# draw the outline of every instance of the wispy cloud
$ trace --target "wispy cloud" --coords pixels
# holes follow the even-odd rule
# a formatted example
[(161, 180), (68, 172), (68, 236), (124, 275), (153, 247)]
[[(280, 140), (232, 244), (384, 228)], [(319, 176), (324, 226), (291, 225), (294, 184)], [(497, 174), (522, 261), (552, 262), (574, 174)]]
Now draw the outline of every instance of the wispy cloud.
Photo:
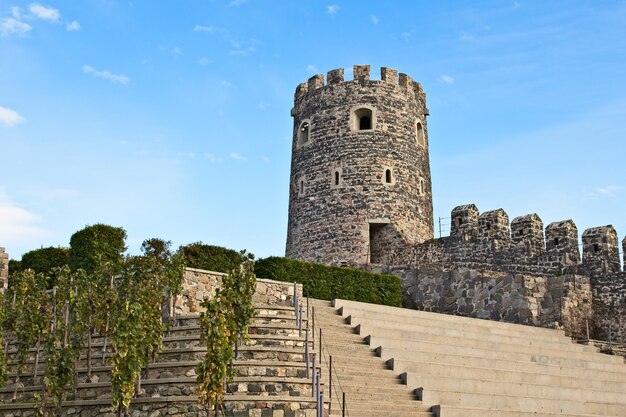
[(89, 74), (97, 78), (102, 78), (112, 82), (124, 85), (128, 84), (130, 82), (130, 78), (128, 76), (121, 74), (114, 74), (107, 70), (98, 70), (88, 65), (83, 65), (82, 69), (84, 73)]
[(229, 4), (231, 6), (238, 7), (248, 2), (248, 0), (231, 0)]
[(371, 22), (375, 25), (379, 25), (378, 24), (380, 20), (379, 19), (376, 15), (372, 14), (371, 13), (370, 18)]
[(211, 64), (213, 61), (207, 58), (208, 57), (203, 57), (198, 60), (198, 64), (205, 66)]
[(29, 10), (33, 17), (44, 20), (52, 22), (58, 22), (61, 16), (60, 11), (51, 7), (47, 7), (42, 5), (38, 3), (34, 3), (29, 6)]
[(24, 122), (25, 120), (19, 113), (11, 109), (4, 107), (0, 106), (0, 125), (10, 127)]
[(230, 156), (231, 159), (242, 161), (248, 161), (248, 158), (236, 152), (231, 152), (229, 156)]
[(599, 196), (613, 197), (614, 196), (619, 192), (624, 189), (624, 187), (617, 185), (607, 185), (607, 186), (595, 188), (593, 191), (592, 195)]
[(203, 156), (206, 160), (213, 163), (218, 161), (218, 159), (216, 156), (216, 155), (209, 153), (204, 153)]
[(0, 189), (0, 235), (3, 239), (3, 243), (8, 245), (13, 244), (19, 241), (24, 241), (29, 239), (43, 237), (50, 233), (38, 225), (41, 221), (40, 217), (18, 206)]
[(459, 35), (459, 40), (464, 41), (470, 41), (475, 39), (474, 35), (473, 35), (470, 33), (465, 32), (461, 32), (460, 37)]
[(331, 15), (332, 16), (336, 14), (339, 10), (339, 6), (334, 4), (330, 4), (332, 5), (328, 5), (326, 8), (327, 13)]
[(315, 66), (311, 64), (309, 64), (306, 69), (307, 71), (312, 72), (316, 72), (318, 71), (316, 66)]
[(452, 85), (454, 82), (454, 78), (448, 75), (444, 75), (446, 74), (439, 76), (439, 80), (444, 83), (448, 85)]
[(0, 21), (0, 36), (21, 35), (28, 33), (32, 28), (32, 26), (28, 24), (14, 18), (5, 18)]
[(261, 102), (257, 104), (257, 108), (262, 111), (263, 111), (267, 110), (268, 106), (265, 102)]
[(261, 156), (261, 159), (264, 163), (269, 164), (271, 163), (271, 159), (269, 157), (265, 156)]
[(403, 40), (407, 41), (412, 37), (415, 32), (415, 29), (410, 29), (412, 30), (408, 30), (401, 33), (400, 36), (401, 36)]
[(199, 25), (198, 24), (194, 26), (193, 31), (198, 32), (206, 32), (212, 34), (220, 34), (226, 36), (228, 35), (228, 30), (223, 28), (213, 26)]
[(174, 47), (170, 52), (172, 56), (177, 57), (182, 55), (182, 52), (180, 48), (178, 47)]
[(74, 21), (68, 22), (66, 26), (66, 29), (69, 31), (79, 31), (81, 27), (79, 22), (75, 20)]
[(213, 35), (219, 35), (222, 39), (231, 44), (232, 48), (228, 53), (229, 56), (247, 56), (256, 51), (258, 45), (263, 44), (256, 39), (252, 38), (246, 40), (242, 40), (232, 36), (228, 30), (220, 27), (201, 25), (198, 24), (194, 26), (193, 31), (198, 32), (204, 32)]

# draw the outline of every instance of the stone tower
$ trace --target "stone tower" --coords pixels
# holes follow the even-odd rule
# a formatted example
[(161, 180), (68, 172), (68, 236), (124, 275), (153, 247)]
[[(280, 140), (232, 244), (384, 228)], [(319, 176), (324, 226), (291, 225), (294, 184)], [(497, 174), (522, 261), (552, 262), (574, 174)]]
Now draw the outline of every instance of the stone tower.
[(292, 115), (294, 119), (289, 207), (289, 216), (286, 257), (337, 265), (352, 265), (368, 263), (391, 263), (394, 250), (433, 239), (433, 216), (427, 128), (425, 95), (420, 84), (390, 68), (381, 68), (381, 80), (370, 80), (370, 65), (358, 65), (353, 68), (354, 80), (344, 81), (344, 69), (329, 70), (326, 83), (320, 73), (297, 87)]

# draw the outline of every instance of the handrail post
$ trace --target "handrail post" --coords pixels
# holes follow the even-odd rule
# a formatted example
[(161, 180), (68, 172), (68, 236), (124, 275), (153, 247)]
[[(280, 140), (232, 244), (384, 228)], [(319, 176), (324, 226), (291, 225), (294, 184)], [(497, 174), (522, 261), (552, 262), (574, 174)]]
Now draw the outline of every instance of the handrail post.
[(315, 348), (315, 306), (312, 306), (312, 336), (313, 348)]
[(320, 333), (319, 338), (319, 348), (320, 356), (322, 353), (322, 329), (320, 326), (319, 333)]
[(305, 331), (305, 354), (306, 374), (306, 378), (308, 379), (310, 374), (309, 373), (309, 333), (308, 326)]
[(316, 366), (316, 354), (314, 351), (313, 355), (312, 364), (312, 396), (315, 397), (315, 380), (317, 367)]
[(302, 306), (300, 306), (299, 311), (298, 319), (298, 323), (299, 337), (302, 337)]
[(320, 380), (321, 376), (320, 373), (316, 373), (317, 377), (316, 386), (317, 392), (318, 416), (321, 417), (322, 417), (321, 413), (323, 406), (324, 405), (320, 405), (320, 398), (322, 394), (321, 395), (320, 386)]
[(320, 392), (319, 401), (320, 406), (319, 409), (319, 415), (320, 417), (324, 417), (324, 393), (322, 392)]
[(342, 417), (345, 417), (346, 413), (346, 396), (345, 392), (342, 392)]
[(332, 365), (332, 355), (329, 355), (329, 378), (328, 382), (329, 388), (329, 416), (331, 412), (332, 402)]

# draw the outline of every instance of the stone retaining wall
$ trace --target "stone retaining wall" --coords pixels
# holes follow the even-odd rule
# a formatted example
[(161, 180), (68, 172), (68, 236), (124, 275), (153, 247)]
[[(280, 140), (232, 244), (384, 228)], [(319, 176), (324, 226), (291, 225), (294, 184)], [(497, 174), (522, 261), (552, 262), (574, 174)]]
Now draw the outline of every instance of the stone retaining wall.
[(592, 338), (608, 341), (626, 342), (626, 273), (617, 273), (609, 275), (594, 277), (592, 281), (593, 287), (593, 327)]
[[(202, 312), (201, 304), (204, 299), (209, 299), (213, 297), (217, 288), (221, 285), (222, 279), (227, 274), (219, 272), (190, 268), (186, 268), (182, 288), (181, 295), (177, 297), (175, 311), (177, 315)], [(293, 283), (277, 281), (267, 279), (257, 278), (256, 291), (253, 297), (253, 302), (268, 305), (293, 306)], [(299, 299), (302, 300), (302, 285), (298, 283), (297, 290)]]

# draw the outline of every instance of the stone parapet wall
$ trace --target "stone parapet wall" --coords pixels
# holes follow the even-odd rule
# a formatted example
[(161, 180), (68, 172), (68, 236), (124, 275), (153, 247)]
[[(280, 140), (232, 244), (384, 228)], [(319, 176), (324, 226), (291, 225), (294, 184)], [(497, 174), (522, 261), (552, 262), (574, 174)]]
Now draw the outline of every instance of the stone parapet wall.
[(8, 286), (9, 262), (9, 255), (5, 252), (5, 248), (0, 247), (0, 292), (4, 293)]
[(404, 307), (420, 310), (545, 327), (563, 329), (569, 335), (580, 337), (584, 335), (587, 320), (591, 314), (591, 289), (588, 277), (574, 275), (554, 276), (540, 276), (487, 271), (479, 271), (466, 268), (447, 270), (430, 267), (416, 268), (393, 268), (378, 272), (392, 273), (401, 277), (404, 290)]
[(593, 294), (593, 331), (591, 337), (597, 339), (608, 341), (610, 339), (613, 341), (626, 343), (626, 274), (625, 272), (601, 276), (597, 276), (592, 279)]
[[(202, 311), (200, 304), (206, 299), (211, 299), (215, 294), (216, 289), (221, 285), (223, 277), (228, 274), (219, 272), (190, 268), (186, 268), (182, 288), (181, 295), (177, 296), (175, 311), (177, 315), (193, 313), (197, 313)], [(256, 291), (253, 297), (254, 303), (258, 303), (266, 305), (293, 306), (294, 302), (293, 295), (294, 291), (294, 287), (293, 283), (277, 281), (267, 279), (257, 278), (256, 283)], [(302, 284), (297, 284), (297, 291), (299, 299), (302, 300)]]

